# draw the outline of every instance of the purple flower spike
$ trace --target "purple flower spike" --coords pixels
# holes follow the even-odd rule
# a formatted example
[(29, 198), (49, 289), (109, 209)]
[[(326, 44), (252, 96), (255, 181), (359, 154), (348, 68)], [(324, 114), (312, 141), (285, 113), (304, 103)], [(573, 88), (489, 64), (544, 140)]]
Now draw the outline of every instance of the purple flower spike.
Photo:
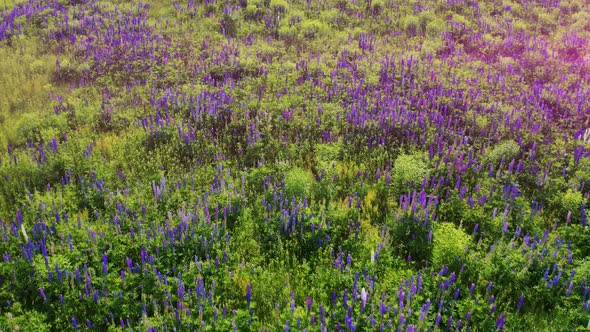
[(498, 319), (496, 323), (496, 328), (498, 331), (502, 331), (504, 330), (505, 320), (505, 313), (503, 313)]
[(107, 276), (108, 272), (108, 256), (105, 254), (103, 254), (102, 257), (102, 267), (104, 275)]
[(524, 294), (522, 294), (520, 298), (518, 303), (517, 308), (519, 310), (521, 309), (524, 302)]
[(251, 284), (248, 284), (247, 287), (246, 297), (248, 305), (248, 307), (250, 307), (251, 297), (252, 294), (251, 293), (252, 287), (251, 289)]

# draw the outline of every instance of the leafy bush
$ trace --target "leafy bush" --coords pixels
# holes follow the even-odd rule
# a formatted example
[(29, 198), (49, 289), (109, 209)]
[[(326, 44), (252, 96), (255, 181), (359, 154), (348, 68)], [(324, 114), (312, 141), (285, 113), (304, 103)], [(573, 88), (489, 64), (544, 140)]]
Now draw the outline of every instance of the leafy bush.
[(420, 25), (420, 21), (419, 17), (410, 15), (411, 16), (406, 16), (403, 20), (402, 24), (404, 31), (406, 31), (407, 36), (411, 38), (417, 35), (419, 31)]
[(426, 23), (425, 32), (426, 35), (431, 38), (439, 38), (446, 28), (446, 22), (443, 20), (439, 18), (435, 18), (435, 19)]
[(322, 32), (323, 26), (323, 25), (320, 21), (316, 20), (304, 20), (301, 24), (301, 33), (304, 39), (309, 40), (313, 40), (319, 37), (321, 32)]
[(293, 168), (288, 171), (285, 175), (285, 192), (288, 197), (296, 197), (301, 199), (305, 197), (309, 197), (310, 189), (313, 182), (313, 178), (309, 172), (300, 168)]
[(432, 256), (431, 260), (433, 268), (438, 268), (446, 265), (452, 270), (457, 271), (460, 267), (462, 261), (461, 258), (465, 253), (471, 241), (471, 237), (460, 228), (456, 227), (453, 223), (440, 222), (434, 224), (432, 238), (433, 236)]
[(484, 165), (490, 163), (497, 165), (503, 158), (505, 163), (509, 163), (512, 159), (516, 157), (520, 151), (519, 145), (515, 142), (511, 140), (507, 140), (500, 143), (489, 150), (486, 154), (484, 160)]
[(391, 245), (399, 258), (414, 262), (419, 266), (427, 265), (432, 258), (433, 248), (432, 242), (430, 238), (432, 227), (432, 223), (425, 224), (417, 220), (413, 220), (410, 216), (396, 221), (391, 218), (387, 221), (391, 234)]
[(579, 223), (581, 219), (582, 213), (582, 209), (586, 200), (584, 198), (581, 192), (575, 192), (569, 188), (568, 190), (561, 198), (561, 208), (562, 206), (561, 215), (561, 219), (563, 220), (567, 214), (571, 213), (571, 223)]
[(420, 12), (418, 16), (419, 20), (419, 29), (420, 33), (425, 34), (426, 34), (428, 24), (436, 20), (436, 16), (434, 12), (430, 11), (422, 11), (424, 12)]
[(396, 193), (401, 194), (407, 193), (417, 188), (428, 174), (428, 170), (427, 166), (418, 155), (408, 155), (404, 154), (397, 157), (391, 172), (391, 182)]

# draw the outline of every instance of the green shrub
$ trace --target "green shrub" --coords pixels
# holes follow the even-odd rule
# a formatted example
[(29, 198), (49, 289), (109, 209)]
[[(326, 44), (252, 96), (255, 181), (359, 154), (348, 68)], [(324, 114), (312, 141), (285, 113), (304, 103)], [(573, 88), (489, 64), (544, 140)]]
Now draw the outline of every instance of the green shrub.
[(427, 165), (423, 162), (421, 158), (416, 155), (401, 155), (396, 158), (391, 174), (392, 184), (396, 193), (401, 194), (407, 193), (418, 187), (428, 173)]
[(236, 37), (237, 31), (238, 30), (236, 20), (229, 15), (224, 15), (220, 21), (220, 27), (221, 31), (220, 32), (227, 36), (232, 37)]
[(337, 163), (339, 160), (341, 148), (340, 144), (335, 143), (333, 144), (319, 144), (315, 146), (315, 147), (319, 170), (324, 169), (327, 171), (331, 168), (333, 163)]
[(384, 10), (386, 6), (385, 1), (381, 0), (373, 0), (372, 3), (371, 10), (373, 15), (376, 16), (380, 15)]
[(247, 174), (246, 178), (247, 188), (253, 193), (260, 194), (264, 192), (264, 180), (267, 176), (271, 175), (271, 171), (267, 166), (263, 166), (258, 168), (254, 168)]
[(590, 158), (584, 158), (579, 161), (577, 168), (574, 174), (573, 178), (575, 184), (579, 185), (579, 191), (584, 194), (585, 193), (590, 192)]
[(491, 163), (495, 165), (499, 163), (503, 157), (507, 164), (508, 163), (517, 156), (520, 151), (520, 147), (515, 141), (511, 140), (507, 140), (500, 143), (487, 152), (484, 157), (484, 165)]
[(310, 173), (300, 168), (294, 168), (285, 173), (285, 190), (286, 194), (289, 198), (294, 196), (298, 198), (308, 197), (313, 179)]
[(271, 0), (270, 3), (270, 7), (273, 11), (275, 13), (285, 13), (287, 9), (289, 6), (288, 2), (284, 0)]
[(429, 11), (423, 11), (418, 15), (419, 21), (419, 28), (421, 33), (426, 33), (426, 29), (428, 24), (433, 21), (436, 20), (436, 16), (433, 12)]
[(571, 213), (571, 223), (576, 223), (580, 222), (581, 218), (581, 209), (583, 204), (585, 200), (581, 192), (575, 192), (569, 188), (568, 190), (561, 198), (561, 207), (562, 207), (560, 219), (563, 220), (570, 211)]
[(311, 40), (315, 39), (319, 36), (321, 31), (322, 31), (323, 25), (320, 21), (316, 20), (306, 20), (302, 22), (301, 27), (302, 27), (301, 32), (304, 39)]
[(433, 20), (426, 23), (425, 29), (425, 33), (428, 37), (435, 38), (440, 37), (441, 33), (445, 31), (446, 29), (446, 25), (445, 21), (439, 18), (437, 18)]
[(464, 230), (455, 226), (454, 224), (445, 222), (439, 222), (434, 225), (433, 234), (432, 265), (435, 269), (445, 265), (458, 270), (460, 262), (459, 258), (465, 253), (466, 247), (470, 244), (471, 238)]
[(419, 31), (420, 23), (420, 19), (416, 16), (411, 15), (406, 17), (403, 20), (403, 27), (404, 31), (406, 31), (407, 36), (411, 38), (417, 35)]
[(42, 332), (51, 330), (51, 326), (48, 321), (46, 315), (37, 311), (33, 310), (27, 310), (25, 314), (21, 313), (15, 315), (11, 312), (6, 313), (4, 317), (0, 318), (0, 327), (2, 330), (23, 331), (37, 331)]
[(286, 46), (288, 47), (292, 45), (297, 40), (298, 34), (298, 30), (296, 26), (291, 26), (283, 25), (278, 29), (279, 38), (284, 41)]
[(396, 221), (390, 218), (387, 222), (391, 233), (391, 244), (399, 258), (406, 259), (416, 262), (422, 267), (431, 260), (432, 250), (432, 244), (429, 238), (429, 234), (432, 229), (432, 223), (425, 223), (406, 216), (406, 217)]

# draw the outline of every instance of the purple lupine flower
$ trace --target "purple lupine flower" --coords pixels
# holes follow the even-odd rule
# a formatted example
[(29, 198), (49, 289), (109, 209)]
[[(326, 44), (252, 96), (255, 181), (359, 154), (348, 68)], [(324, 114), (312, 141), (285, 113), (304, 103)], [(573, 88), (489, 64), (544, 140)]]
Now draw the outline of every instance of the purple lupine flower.
[(107, 276), (108, 272), (108, 256), (105, 254), (103, 254), (102, 257), (102, 267), (104, 275)]
[(251, 297), (252, 294), (251, 293), (252, 289), (251, 284), (248, 284), (247, 287), (246, 297), (248, 305), (248, 307), (250, 307)]
[(571, 293), (573, 286), (573, 282), (570, 282), (568, 288), (566, 292), (566, 297), (569, 297)]
[(504, 312), (497, 320), (495, 328), (500, 331), (503, 331), (505, 323), (505, 318), (506, 314)]
[(313, 301), (311, 297), (307, 296), (309, 297), (306, 297), (306, 303), (308, 314), (310, 313), (312, 306)]
[(516, 226), (515, 237), (517, 238), (519, 237), (522, 230), (520, 226)]
[(364, 309), (367, 301), (368, 295), (364, 287), (361, 290), (361, 308)]
[(74, 330), (77, 330), (78, 328), (78, 323), (76, 318), (74, 317), (72, 317), (72, 323)]
[(44, 301), (47, 301), (47, 298), (43, 288), (39, 288), (39, 292)]
[(520, 310), (524, 302), (524, 294), (521, 294), (520, 298), (519, 299), (518, 305), (517, 306), (517, 310)]

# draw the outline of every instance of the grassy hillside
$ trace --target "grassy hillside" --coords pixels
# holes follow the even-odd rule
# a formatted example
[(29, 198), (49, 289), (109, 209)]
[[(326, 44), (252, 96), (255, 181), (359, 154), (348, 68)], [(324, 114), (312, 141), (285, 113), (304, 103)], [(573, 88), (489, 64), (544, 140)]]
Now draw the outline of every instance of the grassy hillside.
[(584, 1), (482, 1), (200, 0), (194, 1), (8, 0), (0, 4), (0, 142), (0, 330), (43, 331), (86, 330), (187, 331), (192, 330), (283, 331), (585, 331), (590, 329), (590, 232), (588, 225), (590, 186), (590, 5)]

